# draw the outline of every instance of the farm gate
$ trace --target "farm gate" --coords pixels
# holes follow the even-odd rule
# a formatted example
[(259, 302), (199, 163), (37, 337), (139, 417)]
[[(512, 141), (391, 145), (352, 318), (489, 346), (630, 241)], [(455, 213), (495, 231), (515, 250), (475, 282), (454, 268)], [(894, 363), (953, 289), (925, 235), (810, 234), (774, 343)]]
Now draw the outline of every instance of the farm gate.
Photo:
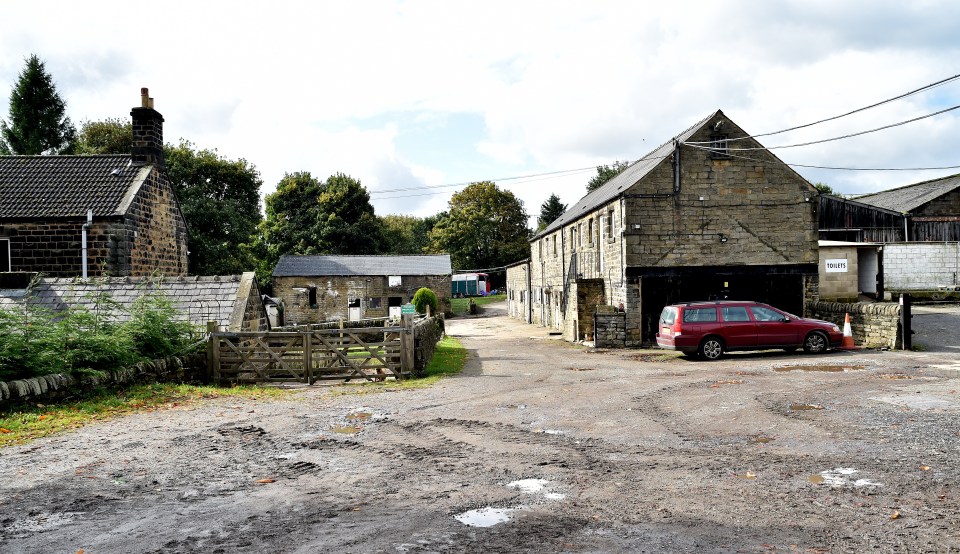
[(374, 327), (332, 328), (307, 328), (285, 331), (245, 332), (211, 332), (208, 345), (208, 373), (213, 382), (255, 383), (300, 381), (309, 384), (324, 380), (355, 380), (379, 381), (391, 377), (398, 380), (410, 377), (413, 371), (414, 341), (413, 316), (404, 315), (399, 325), (386, 325)]

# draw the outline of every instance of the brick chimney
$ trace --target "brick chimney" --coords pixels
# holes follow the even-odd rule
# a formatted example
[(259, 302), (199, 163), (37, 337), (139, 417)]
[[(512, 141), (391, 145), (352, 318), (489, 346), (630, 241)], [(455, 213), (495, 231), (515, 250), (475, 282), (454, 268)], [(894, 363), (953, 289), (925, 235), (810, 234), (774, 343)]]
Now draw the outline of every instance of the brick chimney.
[(133, 137), (132, 146), (132, 160), (135, 165), (145, 165), (150, 164), (163, 165), (163, 116), (153, 108), (153, 98), (150, 98), (148, 88), (141, 88), (141, 106), (133, 108), (131, 112)]

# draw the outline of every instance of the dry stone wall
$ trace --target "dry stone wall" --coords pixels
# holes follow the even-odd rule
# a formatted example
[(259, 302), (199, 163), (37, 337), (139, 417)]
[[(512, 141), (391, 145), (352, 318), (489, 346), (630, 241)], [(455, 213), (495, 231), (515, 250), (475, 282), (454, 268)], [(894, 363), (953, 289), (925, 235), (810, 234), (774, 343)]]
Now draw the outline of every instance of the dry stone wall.
[(814, 301), (807, 303), (808, 317), (819, 319), (834, 323), (843, 328), (846, 314), (850, 314), (852, 334), (856, 345), (870, 348), (893, 349), (901, 348), (902, 342), (900, 319), (902, 307), (898, 304), (890, 303), (846, 303)]

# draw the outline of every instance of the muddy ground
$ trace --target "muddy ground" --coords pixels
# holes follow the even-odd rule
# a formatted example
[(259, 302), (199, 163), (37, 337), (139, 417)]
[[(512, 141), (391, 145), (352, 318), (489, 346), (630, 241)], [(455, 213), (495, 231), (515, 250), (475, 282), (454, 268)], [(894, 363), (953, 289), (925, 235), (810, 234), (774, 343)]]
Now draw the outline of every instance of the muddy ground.
[(544, 330), (502, 317), (498, 308), (482, 317), (449, 321), (448, 328), (471, 351), (466, 371), (429, 389), (335, 396), (333, 386), (314, 387), (284, 402), (222, 400), (131, 416), (0, 451), (0, 552), (106, 553), (163, 552), (960, 552), (960, 401), (960, 365), (950, 339), (923, 352), (840, 352), (814, 356), (776, 352), (737, 354), (715, 363), (693, 361), (654, 351), (593, 351), (549, 338)]

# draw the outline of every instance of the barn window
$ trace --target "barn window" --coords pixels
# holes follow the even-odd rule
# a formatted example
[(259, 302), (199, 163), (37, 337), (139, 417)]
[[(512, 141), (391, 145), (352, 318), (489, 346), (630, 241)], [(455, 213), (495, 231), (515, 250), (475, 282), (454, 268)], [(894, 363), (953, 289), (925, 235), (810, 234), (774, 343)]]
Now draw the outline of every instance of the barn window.
[(0, 238), (0, 272), (7, 272), (11, 271), (11, 255), (10, 240), (7, 238)]
[(714, 158), (725, 158), (729, 157), (728, 143), (728, 139), (727, 135), (713, 135), (710, 140), (710, 149)]
[(610, 209), (607, 213), (606, 222), (606, 236), (611, 239), (614, 238), (614, 210)]
[(373, 309), (377, 309), (381, 308), (382, 302), (382, 297), (370, 297), (368, 303), (368, 308)]

